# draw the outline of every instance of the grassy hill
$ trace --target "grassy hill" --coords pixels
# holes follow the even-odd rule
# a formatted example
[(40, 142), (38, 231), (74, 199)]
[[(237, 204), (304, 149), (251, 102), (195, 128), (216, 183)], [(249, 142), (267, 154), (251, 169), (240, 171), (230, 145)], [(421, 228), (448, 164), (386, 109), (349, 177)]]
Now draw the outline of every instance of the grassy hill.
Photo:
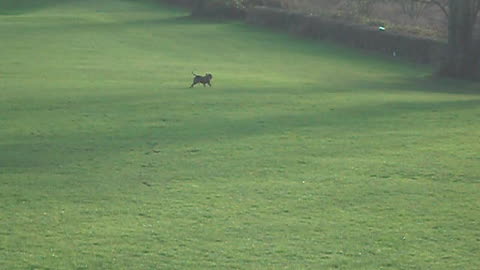
[[(236, 22), (215, 22), (190, 19), (185, 11), (147, 1), (105, 0), (25, 1), (0, 3), (0, 268), (5, 269), (437, 269), (479, 269), (480, 211), (479, 189), (480, 161), (480, 93), (478, 84), (447, 80), (432, 81), (427, 76), (431, 70), (323, 43), (303, 41)], [(213, 73), (213, 87), (190, 87), (192, 73)]]

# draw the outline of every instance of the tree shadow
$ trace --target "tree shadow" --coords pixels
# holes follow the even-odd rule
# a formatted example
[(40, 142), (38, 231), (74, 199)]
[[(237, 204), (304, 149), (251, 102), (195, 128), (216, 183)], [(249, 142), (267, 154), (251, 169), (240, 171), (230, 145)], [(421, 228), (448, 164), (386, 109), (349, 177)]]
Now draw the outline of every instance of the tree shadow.
[[(0, 168), (25, 170), (30, 169), (46, 170), (65, 166), (94, 163), (99, 157), (120, 156), (131, 151), (152, 151), (150, 144), (165, 148), (211, 144), (220, 141), (233, 143), (246, 138), (258, 138), (266, 136), (280, 136), (288, 132), (302, 133), (304, 129), (313, 130), (320, 137), (328, 135), (337, 138), (366, 135), (371, 136), (375, 131), (390, 130), (395, 124), (397, 128), (407, 128), (417, 120), (411, 119), (402, 125), (394, 122), (400, 120), (400, 115), (419, 115), (423, 113), (437, 113), (452, 114), (480, 107), (480, 99), (425, 102), (398, 101), (379, 103), (372, 105), (356, 105), (332, 109), (312, 110), (304, 112), (298, 112), (269, 115), (256, 114), (252, 116), (234, 119), (226, 117), (221, 113), (200, 119), (185, 118), (173, 119), (159, 115), (148, 115), (134, 122), (128, 121), (100, 130), (90, 130), (79, 132), (71, 127), (63, 134), (32, 134), (16, 137), (13, 143), (0, 142)], [(97, 106), (98, 98), (86, 99), (74, 106)], [(125, 96), (123, 101), (118, 97), (115, 102), (127, 103), (133, 97)], [(420, 121), (415, 126), (423, 126)]]
[(34, 0), (36, 1), (28, 0), (2, 0), (0, 3), (0, 15), (19, 15), (27, 13), (32, 12), (45, 8), (72, 1), (73, 0)]
[(408, 90), (407, 84), (416, 86), (412, 90), (420, 92), (438, 93), (459, 94), (476, 95), (480, 95), (480, 82), (447, 78), (437, 77), (432, 75), (428, 75), (430, 76), (422, 77), (412, 78), (408, 80), (404, 80), (403, 83), (404, 84), (402, 88)]
[(192, 17), (188, 15), (172, 17), (163, 18), (147, 19), (141, 19), (119, 22), (120, 26), (123, 25), (163, 25), (167, 26), (172, 25), (176, 25), (180, 26), (184, 25), (188, 26), (189, 25), (206, 25), (211, 24), (228, 23), (224, 20), (206, 19)]
[(360, 80), (352, 81), (351, 79), (345, 87), (347, 88), (351, 87), (352, 90), (381, 91), (421, 92), (426, 93), (448, 94), (469, 95), (480, 95), (480, 82), (437, 77), (430, 75), (426, 76), (410, 76), (385, 78), (385, 80)]

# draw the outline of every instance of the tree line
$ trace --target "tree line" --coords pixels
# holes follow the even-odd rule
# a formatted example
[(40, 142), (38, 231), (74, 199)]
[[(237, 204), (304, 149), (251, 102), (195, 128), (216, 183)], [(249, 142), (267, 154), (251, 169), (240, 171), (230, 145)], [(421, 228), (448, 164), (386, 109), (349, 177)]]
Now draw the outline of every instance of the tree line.
[[(376, 4), (390, 2), (401, 6), (402, 10), (413, 19), (422, 15), (422, 11), (429, 6), (437, 6), (448, 20), (448, 50), (445, 56), (445, 60), (437, 72), (440, 76), (469, 79), (476, 78), (480, 78), (480, 38), (475, 38), (475, 27), (480, 11), (480, 0), (341, 0), (350, 8), (361, 14), (368, 15)], [(286, 7), (299, 0), (196, 0), (196, 4), (197, 8), (210, 1), (222, 2), (236, 8), (245, 9), (250, 6), (259, 5)]]

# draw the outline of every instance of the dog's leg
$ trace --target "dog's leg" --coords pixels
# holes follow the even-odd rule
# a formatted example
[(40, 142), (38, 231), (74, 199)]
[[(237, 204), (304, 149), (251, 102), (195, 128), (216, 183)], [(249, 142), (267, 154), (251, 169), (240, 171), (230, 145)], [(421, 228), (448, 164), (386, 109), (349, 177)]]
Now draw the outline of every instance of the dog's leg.
[(209, 86), (210, 88), (211, 86), (210, 82), (207, 82), (207, 83)]
[(193, 84), (189, 87), (192, 88), (193, 88), (195, 84), (196, 83), (191, 83)]

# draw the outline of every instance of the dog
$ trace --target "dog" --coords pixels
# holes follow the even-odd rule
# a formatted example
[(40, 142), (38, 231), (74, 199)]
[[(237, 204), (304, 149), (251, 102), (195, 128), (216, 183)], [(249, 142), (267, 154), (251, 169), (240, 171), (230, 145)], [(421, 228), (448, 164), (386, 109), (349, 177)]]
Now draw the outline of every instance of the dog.
[(191, 86), (190, 87), (191, 89), (195, 85), (199, 83), (203, 84), (204, 88), (207, 83), (211, 88), (211, 84), (210, 82), (213, 78), (213, 76), (211, 74), (207, 73), (203, 76), (198, 75), (192, 72), (192, 73), (195, 77), (193, 78), (193, 82)]

